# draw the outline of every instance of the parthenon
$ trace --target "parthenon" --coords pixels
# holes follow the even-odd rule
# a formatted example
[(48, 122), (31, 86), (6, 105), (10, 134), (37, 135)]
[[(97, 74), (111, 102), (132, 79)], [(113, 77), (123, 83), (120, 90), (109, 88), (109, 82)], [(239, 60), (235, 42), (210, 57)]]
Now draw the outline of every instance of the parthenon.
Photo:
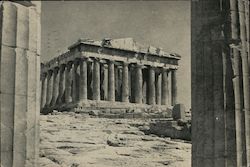
[(148, 108), (156, 106), (166, 110), (167, 108), (175, 105), (177, 96), (176, 75), (176, 71), (178, 67), (178, 60), (180, 60), (180, 56), (176, 54), (172, 54), (162, 51), (162, 49), (150, 46), (146, 47), (136, 42), (132, 38), (112, 39), (106, 38), (99, 41), (87, 39), (80, 39), (68, 48), (69, 50), (48, 62), (41, 65), (41, 107), (43, 112), (48, 112), (54, 109), (61, 111), (66, 110), (88, 108), (129, 108), (129, 106), (136, 108)]

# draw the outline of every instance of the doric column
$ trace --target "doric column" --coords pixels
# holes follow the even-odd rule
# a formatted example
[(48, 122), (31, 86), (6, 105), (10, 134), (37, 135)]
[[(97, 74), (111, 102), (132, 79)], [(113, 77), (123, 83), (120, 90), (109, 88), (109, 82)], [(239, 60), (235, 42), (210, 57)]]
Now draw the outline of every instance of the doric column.
[(161, 105), (161, 101), (162, 91), (162, 73), (161, 72), (157, 74), (156, 89), (156, 101), (157, 105)]
[(53, 71), (53, 91), (52, 95), (51, 106), (53, 106), (57, 103), (56, 102), (58, 96), (59, 86), (59, 73), (58, 75), (59, 68), (57, 67), (55, 67)]
[(161, 100), (162, 105), (168, 105), (169, 92), (168, 85), (168, 71), (165, 69), (163, 69), (162, 72), (162, 102)]
[(176, 70), (172, 70), (171, 73), (171, 90), (172, 94), (171, 92), (172, 98), (171, 96), (172, 102), (171, 103), (173, 107), (176, 103), (177, 97), (177, 85), (176, 74)]
[(72, 101), (75, 102), (77, 101), (77, 69), (79, 64), (79, 60), (77, 60), (79, 59), (75, 60), (73, 64), (72, 79), (73, 84), (72, 87)]
[(115, 83), (114, 68), (114, 62), (112, 61), (109, 62), (108, 75), (108, 100), (111, 101), (115, 101)]
[(149, 87), (149, 93), (148, 102), (150, 105), (154, 105), (155, 103), (155, 71), (153, 67), (150, 67), (149, 70), (149, 84), (148, 89)]
[(102, 83), (103, 97), (104, 100), (108, 100), (108, 65), (107, 64), (103, 64), (103, 79)]
[(60, 72), (59, 76), (60, 74), (59, 79), (60, 77), (59, 86), (59, 92), (57, 102), (57, 104), (61, 104), (64, 100), (62, 99), (65, 89), (65, 69), (66, 65), (64, 64), (63, 63), (60, 67)]
[(98, 59), (94, 59), (93, 75), (93, 100), (100, 100), (100, 63)]
[(65, 102), (68, 103), (72, 101), (71, 93), (72, 89), (71, 85), (72, 81), (72, 62), (68, 62), (66, 70), (65, 78), (66, 76), (65, 91)]
[(135, 103), (137, 103), (141, 104), (142, 102), (142, 80), (143, 82), (142, 75), (142, 66), (137, 64), (135, 69), (136, 71), (135, 70), (136, 75), (136, 79), (135, 77), (136, 81), (134, 82), (136, 82), (135, 87)]
[(47, 93), (46, 100), (46, 105), (47, 107), (51, 105), (50, 104), (52, 99), (53, 83), (53, 76), (52, 78), (53, 74), (53, 71), (51, 70), (48, 71), (47, 82), (47, 91), (46, 95)]
[(124, 62), (123, 65), (123, 71), (122, 78), (123, 76), (122, 81), (122, 102), (129, 102), (129, 85), (128, 76), (129, 78), (128, 73), (128, 63)]
[(87, 79), (88, 81), (87, 72), (87, 59), (82, 59), (80, 62), (80, 90), (79, 94), (80, 92), (79, 96), (80, 100), (87, 100)]
[(42, 82), (41, 89), (41, 109), (45, 106), (46, 102), (46, 98), (47, 88), (47, 73), (43, 73), (41, 77)]

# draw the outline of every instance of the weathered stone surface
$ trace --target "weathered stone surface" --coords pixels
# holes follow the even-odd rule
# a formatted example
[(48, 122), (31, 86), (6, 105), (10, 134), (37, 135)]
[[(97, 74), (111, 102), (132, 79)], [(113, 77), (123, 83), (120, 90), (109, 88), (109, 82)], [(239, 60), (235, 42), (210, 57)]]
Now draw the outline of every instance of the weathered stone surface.
[[(42, 115), (41, 118), (41, 159), (47, 158), (54, 163), (50, 166), (56, 165), (65, 166), (71, 166), (74, 164), (79, 164), (79, 166), (91, 166), (95, 167), (99, 166), (114, 167), (122, 166), (127, 167), (136, 167), (141, 166), (145, 167), (160, 166), (164, 166), (162, 162), (169, 162), (169, 167), (190, 166), (191, 154), (191, 145), (182, 141), (176, 141), (169, 138), (164, 138), (153, 135), (146, 135), (139, 130), (139, 127), (147, 125), (150, 120), (132, 119), (116, 119), (94, 118), (86, 118), (85, 115), (80, 114), (70, 113), (64, 113), (61, 115)], [(47, 161), (42, 161), (41, 163), (47, 163)]]
[[(17, 166), (36, 167), (37, 165), (36, 161), (38, 157), (38, 150), (39, 134), (38, 127), (39, 125), (38, 120), (40, 109), (40, 59), (37, 59), (37, 53), (29, 51), (28, 43), (32, 36), (29, 36), (29, 11), (27, 7), (17, 3), (8, 1), (1, 2), (1, 9), (0, 13), (2, 21), (0, 26), (1, 42), (1, 51), (0, 55), (1, 59), (0, 71), (1, 71), (0, 77), (1, 85), (0, 91), (1, 129), (1, 166), (8, 167)], [(30, 133), (32, 128), (34, 132)], [(32, 18), (38, 21), (37, 18)]]
[(2, 9), (3, 8), (1, 12), (3, 12), (2, 15), (2, 21), (3, 21), (1, 30), (2, 36), (2, 44), (5, 45), (15, 47), (16, 45), (17, 26), (17, 9), (15, 5), (12, 3), (7, 1), (2, 4), (3, 5)]
[(17, 28), (16, 43), (16, 47), (23, 48), (29, 48), (29, 10), (28, 8), (21, 5), (16, 5), (17, 7)]
[(185, 119), (185, 108), (184, 104), (177, 104), (173, 107), (172, 114), (173, 119), (177, 120), (180, 119)]

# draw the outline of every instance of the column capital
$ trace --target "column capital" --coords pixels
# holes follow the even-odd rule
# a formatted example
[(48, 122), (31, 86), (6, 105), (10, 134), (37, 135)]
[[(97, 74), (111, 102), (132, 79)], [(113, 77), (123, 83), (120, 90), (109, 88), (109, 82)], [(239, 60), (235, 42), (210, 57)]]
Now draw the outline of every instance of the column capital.
[(114, 60), (110, 60), (109, 59), (108, 64), (114, 64), (115, 61)]
[(135, 64), (136, 68), (143, 68), (145, 66), (142, 64), (137, 64), (139, 63)]
[(60, 64), (60, 67), (58, 68), (63, 69), (66, 67), (66, 64)]
[(59, 70), (59, 67), (57, 66), (58, 67), (54, 67), (53, 71), (56, 72), (60, 71)]
[(96, 61), (100, 62), (100, 58), (95, 57), (91, 58), (95, 61)]
[(49, 69), (47, 73), (49, 75), (51, 75), (53, 73), (53, 69)]
[(127, 66), (131, 63), (128, 62), (123, 62), (123, 66)]
[(74, 59), (73, 63), (74, 65), (78, 65), (80, 61), (80, 60), (81, 59), (78, 58)]
[(90, 58), (88, 57), (82, 57), (80, 58), (79, 59), (79, 60), (84, 61), (90, 61)]
[(73, 63), (74, 62), (70, 61), (65, 65), (68, 67), (72, 67)]
[(104, 63), (101, 65), (105, 68), (108, 68), (108, 64)]

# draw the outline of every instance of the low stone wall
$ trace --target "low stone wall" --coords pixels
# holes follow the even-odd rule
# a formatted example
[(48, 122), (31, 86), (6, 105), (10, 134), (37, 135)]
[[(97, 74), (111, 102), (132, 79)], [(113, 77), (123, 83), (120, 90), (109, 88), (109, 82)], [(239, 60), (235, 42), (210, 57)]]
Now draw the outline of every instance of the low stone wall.
[(191, 141), (191, 121), (177, 120), (179, 121), (169, 120), (157, 120), (154, 122), (150, 123), (149, 128), (146, 133), (155, 134), (161, 136), (168, 137), (176, 139), (181, 139)]

